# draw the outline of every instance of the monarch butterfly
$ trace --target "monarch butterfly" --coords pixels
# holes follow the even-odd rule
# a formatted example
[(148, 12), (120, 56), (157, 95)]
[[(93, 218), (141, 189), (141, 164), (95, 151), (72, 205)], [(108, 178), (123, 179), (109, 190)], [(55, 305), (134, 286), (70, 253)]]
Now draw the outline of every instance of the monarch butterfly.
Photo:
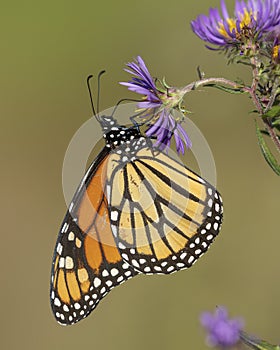
[(98, 116), (97, 119), (102, 127), (106, 144), (89, 168), (73, 198), (61, 227), (54, 253), (52, 268), (50, 297), (52, 309), (56, 319), (60, 324), (67, 325), (75, 323), (84, 318), (96, 307), (99, 302), (111, 289), (138, 274), (169, 274), (192, 266), (196, 261), (208, 248), (219, 232), (222, 221), (222, 200), (215, 188), (193, 172), (163, 152), (155, 150), (150, 139), (142, 135), (137, 125), (127, 127), (118, 125), (113, 116)]

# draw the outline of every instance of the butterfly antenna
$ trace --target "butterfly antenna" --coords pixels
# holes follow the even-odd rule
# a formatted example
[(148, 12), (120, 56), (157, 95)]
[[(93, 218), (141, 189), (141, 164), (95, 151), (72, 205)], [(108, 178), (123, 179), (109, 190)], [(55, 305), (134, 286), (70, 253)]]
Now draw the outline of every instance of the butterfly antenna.
[(98, 87), (97, 102), (97, 114), (98, 118), (100, 118), (99, 115), (99, 109), (100, 97), (100, 93), (101, 83), (100, 85), (101, 76), (107, 71), (103, 70), (98, 74)]
[(94, 106), (92, 94), (90, 83), (91, 78), (93, 78), (93, 75), (89, 75), (87, 78), (87, 85), (89, 93), (91, 105), (94, 117), (99, 121), (100, 121), (99, 118), (99, 117), (96, 113)]

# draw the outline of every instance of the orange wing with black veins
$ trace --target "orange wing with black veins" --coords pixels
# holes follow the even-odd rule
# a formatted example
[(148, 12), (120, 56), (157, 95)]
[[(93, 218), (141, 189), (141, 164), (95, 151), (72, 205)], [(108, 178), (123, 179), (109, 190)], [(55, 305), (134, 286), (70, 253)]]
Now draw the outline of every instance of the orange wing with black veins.
[(109, 150), (104, 149), (90, 167), (74, 197), (61, 227), (54, 254), (51, 281), (51, 305), (56, 320), (63, 325), (73, 324), (84, 318), (96, 307), (99, 302), (111, 289), (137, 274), (137, 272), (123, 260), (116, 245), (114, 237), (111, 230), (107, 202), (103, 189), (105, 181), (107, 164), (109, 156)]

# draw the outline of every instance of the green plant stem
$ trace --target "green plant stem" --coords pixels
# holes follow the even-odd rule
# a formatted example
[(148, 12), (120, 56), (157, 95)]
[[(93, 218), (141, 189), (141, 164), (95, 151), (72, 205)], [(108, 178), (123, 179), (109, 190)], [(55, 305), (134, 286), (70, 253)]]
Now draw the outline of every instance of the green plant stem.
[(235, 82), (232, 81), (224, 78), (207, 78), (196, 81), (195, 81), (185, 86), (181, 91), (183, 95), (184, 95), (189, 92), (203, 86), (206, 86), (211, 84), (215, 84), (224, 86), (228, 86), (234, 89), (238, 89), (242, 88), (240, 85)]
[(268, 104), (265, 109), (262, 105), (256, 93), (259, 77), (258, 66), (258, 62), (255, 56), (251, 59), (251, 61), (253, 68), (253, 79), (251, 87), (248, 91), (249, 92), (254, 103), (259, 113), (262, 118), (263, 123), (270, 136), (275, 146), (279, 153), (280, 151), (280, 141), (274, 129), (271, 124), (271, 121), (267, 118), (262, 116), (272, 107), (276, 96), (276, 92), (277, 88), (276, 84), (278, 84), (278, 78), (274, 83), (274, 85), (272, 94)]

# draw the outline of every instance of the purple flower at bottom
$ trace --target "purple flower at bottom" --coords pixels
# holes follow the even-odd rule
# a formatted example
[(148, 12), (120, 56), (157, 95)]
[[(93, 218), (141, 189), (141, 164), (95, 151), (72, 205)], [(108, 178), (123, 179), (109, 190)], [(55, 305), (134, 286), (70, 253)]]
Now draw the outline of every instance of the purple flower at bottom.
[(162, 150), (169, 147), (171, 143), (171, 139), (174, 137), (177, 153), (184, 153), (185, 148), (191, 148), (191, 142), (186, 132), (183, 128), (180, 121), (173, 116), (173, 111), (177, 111), (182, 112), (181, 104), (184, 94), (179, 89), (168, 87), (165, 82), (161, 83), (160, 87), (156, 86), (156, 81), (149, 72), (142, 58), (139, 55), (135, 61), (127, 64), (129, 69), (124, 69), (129, 73), (133, 75), (133, 76), (129, 82), (121, 82), (122, 85), (127, 86), (129, 90), (145, 96), (142, 101), (138, 102), (138, 113), (140, 117), (148, 127), (145, 134), (149, 137), (157, 139), (155, 145)]
[(224, 307), (217, 307), (215, 313), (205, 312), (201, 315), (200, 319), (201, 325), (208, 331), (207, 338), (207, 343), (211, 346), (215, 346), (223, 348), (232, 347), (240, 341), (241, 331), (243, 330), (244, 324), (243, 320), (239, 318), (229, 319), (227, 309)]

